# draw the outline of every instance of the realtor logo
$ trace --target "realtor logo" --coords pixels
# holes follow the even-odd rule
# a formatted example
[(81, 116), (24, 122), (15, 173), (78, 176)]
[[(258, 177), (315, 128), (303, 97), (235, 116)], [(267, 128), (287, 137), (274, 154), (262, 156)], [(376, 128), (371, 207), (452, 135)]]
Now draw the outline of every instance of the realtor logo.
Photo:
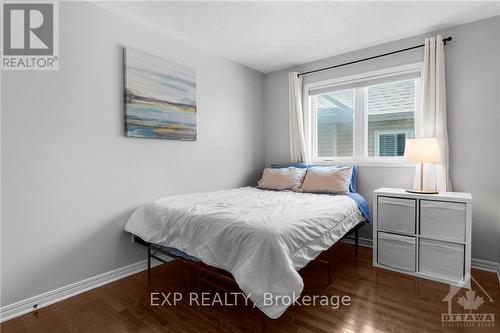
[[(470, 275), (471, 282), (471, 286), (475, 284), (479, 290), (481, 295), (475, 292), (477, 290), (470, 289), (463, 291), (463, 289), (459, 286), (450, 285), (450, 291), (443, 300), (443, 301), (448, 303), (448, 312), (442, 314), (442, 326), (445, 327), (495, 327), (495, 313), (484, 313), (479, 310), (480, 306), (487, 302), (493, 303), (494, 301), (490, 296), (474, 278)], [(453, 312), (453, 302), (461, 306), (463, 312)]]
[(37, 2), (33, 3), (11, 2), (3, 2), (1, 15), (3, 23), (1, 69), (16, 70), (58, 70), (58, 4), (55, 2)]

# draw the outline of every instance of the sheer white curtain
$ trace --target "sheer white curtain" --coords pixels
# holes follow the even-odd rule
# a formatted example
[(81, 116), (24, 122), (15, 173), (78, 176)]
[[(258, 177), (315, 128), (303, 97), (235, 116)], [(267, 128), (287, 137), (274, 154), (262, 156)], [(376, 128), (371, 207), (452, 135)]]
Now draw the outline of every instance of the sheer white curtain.
[[(445, 63), (444, 46), (442, 35), (425, 39), (424, 56), (424, 62), (422, 76), (422, 110), (419, 120), (419, 128), (418, 137), (436, 137), (440, 147), (442, 162), (437, 164), (424, 165), (424, 182), (423, 184), (425, 189), (436, 189), (439, 191), (452, 191), (452, 188), (449, 176), (449, 164), (448, 141), (446, 109)], [(420, 183), (420, 169), (417, 167), (414, 180), (414, 188), (418, 188)]]
[(302, 77), (299, 77), (297, 72), (292, 72), (288, 74), (289, 78), (289, 118), (290, 150), (290, 156), (291, 162), (297, 163), (298, 162), (308, 162), (308, 156), (306, 148), (304, 129), (304, 120), (302, 104)]

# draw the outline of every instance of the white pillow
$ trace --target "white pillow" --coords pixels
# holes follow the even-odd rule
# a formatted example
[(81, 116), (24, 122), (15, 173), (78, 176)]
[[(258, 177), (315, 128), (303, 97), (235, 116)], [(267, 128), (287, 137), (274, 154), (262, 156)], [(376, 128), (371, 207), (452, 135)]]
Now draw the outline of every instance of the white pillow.
[(302, 185), (301, 192), (319, 193), (323, 193), (346, 194), (349, 190), (349, 186), (352, 175), (352, 166), (338, 168), (334, 167), (312, 167), (307, 170), (307, 173)]
[(304, 177), (306, 173), (306, 169), (291, 167), (287, 168), (265, 168), (263, 172), (262, 178), (258, 182), (257, 188), (276, 190), (286, 190), (299, 191), (301, 187)]

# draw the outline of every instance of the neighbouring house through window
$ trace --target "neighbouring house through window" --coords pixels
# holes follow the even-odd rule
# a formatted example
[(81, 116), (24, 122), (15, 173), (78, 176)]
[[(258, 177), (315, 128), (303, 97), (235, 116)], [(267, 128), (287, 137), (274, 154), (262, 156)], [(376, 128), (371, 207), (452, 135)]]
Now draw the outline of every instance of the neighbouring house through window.
[(375, 146), (375, 152), (376, 156), (403, 156), (404, 152), (405, 144), (405, 140), (409, 137), (408, 132), (404, 131), (397, 132), (375, 131), (375, 138), (376, 139)]
[(307, 114), (310, 120), (309, 136), (313, 160), (356, 160), (385, 159), (402, 160), (406, 139), (415, 137), (416, 123), (416, 116), (419, 112), (420, 68), (417, 64), (403, 68), (383, 71), (379, 74), (373, 72), (351, 78), (339, 79), (332, 83), (318, 84), (306, 87), (309, 99)]

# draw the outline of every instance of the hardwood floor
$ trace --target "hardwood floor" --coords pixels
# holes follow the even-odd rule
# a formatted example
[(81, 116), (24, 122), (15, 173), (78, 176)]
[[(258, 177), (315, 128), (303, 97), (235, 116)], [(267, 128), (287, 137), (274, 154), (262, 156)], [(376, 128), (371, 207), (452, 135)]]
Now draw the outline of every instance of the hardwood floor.
[[(487, 295), (473, 283), (472, 288), (484, 302), (474, 313), (491, 313), (495, 315), (495, 327), (468, 328), (460, 327), (442, 327), (442, 313), (447, 313), (448, 305), (443, 299), (451, 289), (448, 285), (412, 277), (372, 267), (371, 249), (360, 247), (356, 257), (352, 245), (340, 243), (333, 248), (333, 280), (331, 286), (327, 286), (327, 275), (325, 266), (319, 263), (312, 263), (301, 271), (305, 284), (305, 295), (351, 296), (351, 304), (337, 309), (326, 306), (292, 306), (277, 320), (266, 319), (260, 311), (244, 305), (241, 297), (238, 306), (189, 306), (189, 292), (196, 291), (198, 287), (193, 281), (194, 274), (186, 264), (176, 261), (154, 268), (148, 278), (148, 272), (142, 272), (1, 324), (0, 329), (1, 333), (22, 332), (260, 332), (263, 327), (269, 332), (437, 332), (500, 332), (500, 289), (496, 274), (473, 269), (473, 276), (494, 301), (490, 301)], [(150, 306), (150, 292), (181, 292), (185, 298), (176, 305)], [(207, 283), (201, 283), (198, 292), (217, 292)], [(463, 313), (464, 309), (454, 297), (453, 302), (453, 313)], [(457, 296), (462, 295), (466, 290), (460, 290)], [(168, 299), (173, 302), (172, 296)]]

